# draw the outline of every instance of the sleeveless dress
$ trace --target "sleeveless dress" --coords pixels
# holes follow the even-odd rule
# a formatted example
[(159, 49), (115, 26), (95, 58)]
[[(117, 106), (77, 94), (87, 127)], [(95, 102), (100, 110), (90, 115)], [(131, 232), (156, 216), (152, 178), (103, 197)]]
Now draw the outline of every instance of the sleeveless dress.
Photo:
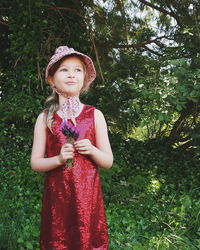
[[(45, 250), (108, 250), (108, 237), (105, 213), (98, 168), (92, 160), (88, 157), (75, 152), (72, 168), (61, 166), (46, 173), (45, 177), (42, 208), (40, 242), (40, 249)], [(85, 104), (81, 113), (76, 119), (77, 127), (79, 134), (78, 140), (88, 138), (94, 146), (95, 144), (95, 138), (94, 107)], [(46, 157), (52, 157), (58, 155), (63, 144), (67, 142), (66, 137), (62, 134), (61, 129), (62, 118), (55, 112), (53, 123), (53, 133), (47, 128), (46, 134), (47, 136)], [(69, 124), (72, 121), (68, 120)]]

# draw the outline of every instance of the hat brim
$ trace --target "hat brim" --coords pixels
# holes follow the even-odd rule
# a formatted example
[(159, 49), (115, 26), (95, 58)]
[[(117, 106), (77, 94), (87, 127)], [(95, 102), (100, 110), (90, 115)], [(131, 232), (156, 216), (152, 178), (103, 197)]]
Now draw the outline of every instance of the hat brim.
[[(96, 72), (92, 59), (86, 55), (80, 52), (76, 51), (73, 49), (72, 48), (70, 49), (66, 46), (69, 49), (64, 50), (59, 53), (55, 53), (51, 58), (49, 63), (47, 66), (45, 75), (46, 81), (48, 81), (49, 75), (49, 71), (50, 69), (53, 65), (64, 57), (66, 56), (75, 55), (81, 56), (83, 60), (85, 63), (87, 69), (88, 77), (88, 85), (89, 85), (93, 82), (96, 77)], [(63, 47), (65, 47), (64, 45)]]

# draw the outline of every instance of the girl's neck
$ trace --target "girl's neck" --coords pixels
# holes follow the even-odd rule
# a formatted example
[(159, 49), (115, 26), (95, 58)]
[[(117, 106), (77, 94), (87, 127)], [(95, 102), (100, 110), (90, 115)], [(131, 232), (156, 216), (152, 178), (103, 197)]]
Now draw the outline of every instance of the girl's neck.
[(76, 119), (74, 118), (78, 117), (78, 116), (82, 110), (84, 105), (80, 102), (79, 97), (78, 95), (65, 98), (67, 97), (59, 96), (59, 107), (60, 105), (59, 113), (61, 114), (63, 121), (68, 121), (66, 120), (71, 119), (75, 127), (76, 125)]
[(80, 107), (82, 104), (80, 101), (79, 96), (80, 95), (64, 97), (60, 95), (59, 96), (59, 103), (60, 109), (63, 105), (63, 104), (69, 101), (73, 101), (71, 102), (77, 101), (75, 102), (79, 103)]

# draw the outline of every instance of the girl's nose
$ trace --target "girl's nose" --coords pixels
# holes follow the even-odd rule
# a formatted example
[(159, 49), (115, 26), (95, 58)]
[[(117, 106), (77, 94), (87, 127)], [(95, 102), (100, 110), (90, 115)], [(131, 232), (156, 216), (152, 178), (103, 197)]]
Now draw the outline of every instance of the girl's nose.
[(73, 71), (69, 71), (68, 73), (68, 77), (73, 78), (75, 75)]

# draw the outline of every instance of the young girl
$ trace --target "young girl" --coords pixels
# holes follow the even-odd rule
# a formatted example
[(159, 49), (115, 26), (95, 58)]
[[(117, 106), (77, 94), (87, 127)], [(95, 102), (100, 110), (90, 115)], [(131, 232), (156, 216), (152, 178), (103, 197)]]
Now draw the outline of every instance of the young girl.
[(43, 250), (92, 250), (96, 249), (103, 250), (108, 249), (108, 235), (98, 167), (106, 168), (110, 168), (113, 161), (113, 157), (108, 137), (106, 123), (103, 115), (100, 111), (89, 105), (82, 104), (79, 99), (79, 94), (87, 89), (96, 76), (95, 69), (91, 58), (66, 46), (62, 46), (57, 48), (46, 69), (46, 79), (51, 86), (53, 90), (52, 96), (46, 101), (49, 103), (49, 108), (43, 111), (38, 117), (35, 125), (34, 138), (31, 159), (31, 165), (33, 170), (40, 172), (46, 172), (44, 186), (42, 210), (40, 242), (40, 248)]

